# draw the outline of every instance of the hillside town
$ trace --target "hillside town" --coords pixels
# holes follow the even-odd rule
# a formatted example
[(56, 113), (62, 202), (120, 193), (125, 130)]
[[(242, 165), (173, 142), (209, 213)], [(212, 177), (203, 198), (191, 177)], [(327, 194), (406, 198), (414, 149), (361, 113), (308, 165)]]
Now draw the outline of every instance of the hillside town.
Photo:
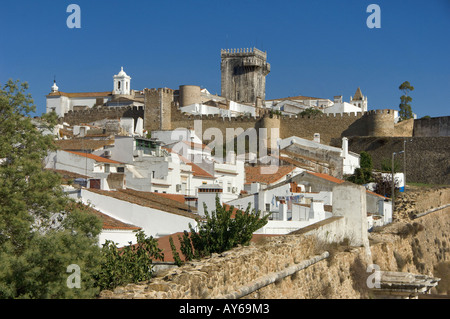
[[(108, 92), (67, 93), (60, 90), (55, 81), (47, 98), (47, 112), (56, 112), (61, 121), (53, 133), (57, 150), (47, 155), (45, 167), (60, 174), (65, 182), (64, 189), (73, 199), (91, 207), (102, 219), (104, 223), (99, 245), (108, 240), (115, 242), (120, 247), (136, 243), (135, 230), (142, 230), (149, 236), (159, 239), (188, 230), (188, 224), (195, 225), (205, 214), (205, 208), (210, 212), (214, 210), (216, 197), (224, 205), (241, 210), (248, 208), (270, 215), (268, 223), (254, 234), (269, 235), (284, 235), (323, 221), (333, 216), (333, 188), (346, 182), (345, 177), (352, 175), (360, 165), (360, 155), (349, 150), (347, 137), (341, 137), (338, 148), (323, 142), (319, 133), (311, 131), (308, 138), (293, 135), (283, 138), (274, 135), (266, 152), (245, 144), (246, 131), (235, 139), (237, 147), (229, 148), (217, 143), (213, 145), (204, 141), (195, 126), (183, 128), (167, 129), (168, 125), (148, 126), (149, 118), (162, 116), (157, 109), (148, 112), (146, 90), (133, 90), (130, 77), (122, 67), (113, 77), (112, 90)], [(265, 77), (270, 71), (266, 53), (254, 48), (246, 49), (222, 50), (222, 96), (210, 94), (207, 89), (192, 85), (182, 85), (174, 94), (176, 103), (171, 103), (172, 114), (177, 111), (185, 116), (233, 118), (280, 115), (290, 117), (308, 110), (314, 110), (327, 115), (358, 113), (368, 113), (368, 100), (359, 87), (346, 103), (340, 95), (332, 99), (301, 96), (265, 100)], [(392, 222), (392, 199), (374, 192), (366, 185), (366, 221), (368, 230)], [(140, 116), (124, 114), (102, 118), (89, 122), (66, 123), (67, 114), (88, 113), (100, 114), (106, 109), (114, 111), (123, 108), (141, 110)], [(239, 63), (253, 65), (252, 76), (239, 76), (233, 71)], [(397, 111), (393, 121), (399, 121)]]
[[(211, 317), (241, 314), (277, 317), (308, 306), (321, 310), (312, 299), (450, 299), (450, 117), (443, 94), (449, 89), (448, 41), (442, 41), (450, 25), (448, 0), (438, 0), (430, 4), (415, 0), (405, 5), (390, 0), (373, 3), (328, 1), (176, 2), (123, 2), (79, 1), (72, 3), (38, 1), (4, 2), (0, 14), (4, 47), (0, 56), (0, 300), (47, 299), (110, 300), (113, 307), (100, 307), (103, 316), (131, 310), (117, 305), (116, 300), (142, 299), (143, 310), (163, 310), (166, 316), (195, 315)], [(402, 316), (417, 309), (437, 309), (412, 300), (407, 307), (394, 307)], [(70, 307), (74, 310), (86, 313), (86, 307)]]

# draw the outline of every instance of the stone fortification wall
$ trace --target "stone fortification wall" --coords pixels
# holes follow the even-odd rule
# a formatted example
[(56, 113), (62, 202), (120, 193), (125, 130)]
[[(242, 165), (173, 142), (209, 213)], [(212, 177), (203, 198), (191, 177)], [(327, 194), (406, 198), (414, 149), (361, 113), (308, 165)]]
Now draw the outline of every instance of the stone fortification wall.
[(420, 137), (421, 136), (433, 137), (434, 136), (450, 136), (450, 116), (443, 117), (439, 117), (427, 118), (418, 119), (414, 120), (414, 136)]
[[(133, 284), (117, 288), (113, 291), (105, 291), (101, 292), (101, 298), (160, 298), (164, 299), (183, 298), (193, 299), (220, 298), (228, 296), (233, 293), (267, 275), (277, 273), (311, 258), (322, 251), (312, 236), (296, 235), (266, 237), (247, 247), (239, 247), (224, 253), (214, 255), (198, 262), (190, 262), (176, 269), (170, 270), (160, 276), (153, 279), (148, 283)], [(352, 288), (350, 269), (359, 255), (356, 251), (345, 258), (340, 256), (336, 258), (338, 266), (334, 271), (329, 271), (328, 263), (326, 259), (320, 261), (290, 276), (261, 288), (243, 297), (248, 299), (279, 298), (319, 298), (328, 294), (338, 294), (343, 298), (359, 298), (361, 294)], [(339, 269), (343, 269), (343, 273), (339, 274)]]
[(166, 88), (160, 88), (158, 89), (144, 89), (144, 102), (145, 106), (144, 123), (144, 129), (150, 132), (153, 130), (171, 130), (172, 105), (174, 100), (174, 90)]
[[(371, 156), (375, 169), (381, 169), (381, 165), (384, 160), (391, 161), (392, 153), (402, 151), (406, 139), (406, 182), (438, 184), (450, 184), (450, 159), (448, 155), (450, 147), (450, 137), (410, 137), (406, 138), (400, 137), (349, 137), (349, 150), (356, 153), (364, 151), (368, 152)], [(398, 161), (401, 172), (403, 172), (403, 166), (404, 154), (399, 154), (394, 159)], [(342, 141), (336, 138), (332, 140), (331, 145), (338, 147), (341, 145)]]
[(70, 111), (64, 115), (64, 117), (60, 120), (67, 123), (71, 125), (77, 125), (85, 123), (89, 123), (106, 119), (119, 119), (123, 117), (127, 117), (134, 118), (136, 122), (139, 117), (144, 118), (144, 107), (130, 107), (102, 107), (76, 111)]
[[(446, 208), (412, 220), (408, 219), (395, 222), (369, 233), (371, 260), (367, 260), (366, 252), (363, 247), (352, 247), (345, 238), (331, 243), (316, 239), (317, 231), (323, 234), (328, 231), (333, 232), (335, 227), (342, 227), (343, 217), (336, 217), (330, 222), (310, 227), (301, 233), (279, 236), (262, 237), (248, 246), (241, 247), (194, 262), (190, 262), (178, 268), (168, 270), (150, 281), (119, 287), (114, 290), (101, 292), (100, 298), (119, 298), (176, 299), (220, 298), (242, 291), (265, 278), (282, 273), (328, 251), (327, 257), (287, 276), (271, 282), (242, 297), (246, 299), (302, 299), (325, 298), (345, 299), (352, 298), (367, 298), (371, 295), (367, 288), (367, 278), (374, 272), (367, 272), (368, 263), (373, 263), (383, 271), (400, 271), (437, 277), (448, 281), (449, 275), (437, 273), (438, 265), (448, 265), (450, 258), (450, 208)], [(435, 189), (419, 200), (424, 210), (434, 196), (442, 197), (442, 193), (450, 194), (450, 189)]]
[(329, 144), (333, 138), (348, 136), (395, 136), (393, 113), (391, 110), (382, 110), (370, 111), (362, 113), (342, 114), (321, 114), (313, 116), (294, 116), (264, 115), (255, 117), (245, 116), (240, 116), (231, 118), (227, 118), (217, 115), (198, 116), (183, 114), (177, 110), (172, 110), (172, 120), (171, 125), (172, 129), (193, 127), (195, 120), (202, 120), (202, 133), (209, 128), (219, 128), (224, 136), (226, 136), (226, 128), (241, 128), (245, 130), (249, 128), (267, 128), (269, 133), (271, 128), (279, 128), (279, 138), (284, 138), (295, 136), (311, 140), (313, 139), (314, 133), (319, 133), (322, 144)]

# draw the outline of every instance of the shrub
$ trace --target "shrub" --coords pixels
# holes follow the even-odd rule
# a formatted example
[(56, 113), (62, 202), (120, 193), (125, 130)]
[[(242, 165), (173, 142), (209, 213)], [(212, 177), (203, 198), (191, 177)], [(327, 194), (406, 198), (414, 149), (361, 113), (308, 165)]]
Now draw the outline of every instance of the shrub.
[[(184, 255), (186, 261), (203, 258), (214, 253), (220, 253), (226, 251), (239, 245), (248, 245), (254, 232), (262, 227), (267, 223), (269, 215), (261, 216), (260, 211), (256, 212), (254, 210), (250, 211), (250, 204), (245, 211), (237, 210), (232, 218), (234, 207), (227, 208), (221, 205), (219, 198), (216, 195), (216, 210), (209, 214), (205, 204), (205, 220), (197, 219), (198, 227), (198, 232), (189, 224), (190, 234), (186, 230), (182, 236), (179, 236), (181, 253)], [(172, 251), (176, 251), (173, 246)]]
[(154, 272), (152, 263), (154, 259), (164, 260), (164, 256), (161, 249), (158, 249), (157, 242), (152, 236), (146, 237), (143, 231), (136, 232), (137, 244), (126, 246), (120, 249), (116, 246), (114, 242), (107, 240), (103, 246), (102, 251), (102, 259), (101, 270), (98, 275), (97, 284), (101, 289), (111, 289), (124, 284), (131, 283), (136, 283), (142, 281), (148, 280), (152, 277)]

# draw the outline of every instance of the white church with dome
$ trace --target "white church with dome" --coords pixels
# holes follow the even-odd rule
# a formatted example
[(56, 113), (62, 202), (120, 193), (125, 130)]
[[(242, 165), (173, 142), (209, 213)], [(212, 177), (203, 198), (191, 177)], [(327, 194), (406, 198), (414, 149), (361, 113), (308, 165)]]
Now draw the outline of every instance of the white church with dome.
[(121, 68), (120, 72), (116, 75), (113, 76), (113, 90), (104, 92), (85, 92), (69, 93), (60, 91), (55, 80), (51, 88), (51, 92), (46, 97), (46, 112), (48, 113), (53, 111), (57, 113), (59, 117), (63, 117), (67, 112), (72, 111), (83, 110), (95, 107), (107, 106), (111, 107), (118, 106), (144, 106), (144, 99), (142, 92), (133, 90), (131, 88), (131, 77)]

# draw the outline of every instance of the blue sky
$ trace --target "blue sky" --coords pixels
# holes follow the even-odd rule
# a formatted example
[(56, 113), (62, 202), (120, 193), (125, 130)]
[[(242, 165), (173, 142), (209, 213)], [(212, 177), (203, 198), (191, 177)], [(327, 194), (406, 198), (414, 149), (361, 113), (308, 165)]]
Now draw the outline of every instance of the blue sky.
[[(404, 81), (408, 81), (416, 88), (411, 94), (413, 111), (419, 116), (449, 116), (448, 94), (450, 90), (450, 0), (409, 1), (391, 0), (339, 0), (295, 1), (235, 0), (133, 1), (103, 0), (1, 1), (0, 24), (0, 85), (10, 78), (28, 82), (39, 115), (45, 111), (45, 95), (49, 93), (55, 75), (61, 92), (111, 91), (113, 84), (113, 75), (118, 73), (122, 65), (131, 78), (132, 89), (167, 87), (176, 89), (181, 85), (190, 84), (205, 87), (212, 93), (220, 93), (220, 48), (257, 48), (267, 51), (271, 72), (266, 79), (266, 99), (290, 96), (301, 95), (333, 99), (333, 95), (343, 95), (346, 102), (359, 86), (368, 99), (370, 109), (390, 108), (398, 109), (401, 93), (397, 87)], [(65, 11), (72, 2), (81, 7), (81, 29), (69, 29), (65, 23), (69, 14)], [(367, 6), (373, 3), (379, 5), (381, 10), (381, 29), (367, 28)]]

